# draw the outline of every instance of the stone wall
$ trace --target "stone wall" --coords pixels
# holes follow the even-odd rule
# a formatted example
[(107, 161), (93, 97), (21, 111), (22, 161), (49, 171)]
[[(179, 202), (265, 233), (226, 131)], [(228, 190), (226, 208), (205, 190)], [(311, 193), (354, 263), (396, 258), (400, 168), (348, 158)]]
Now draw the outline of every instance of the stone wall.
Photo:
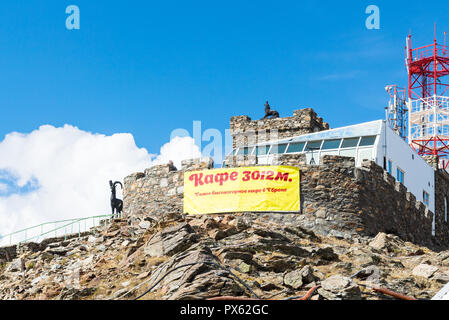
[(436, 222), (435, 224), (436, 240), (444, 243), (448, 243), (449, 239), (449, 234), (448, 230), (449, 226), (449, 174), (444, 170), (438, 169), (435, 173), (435, 206)]
[(356, 168), (355, 175), (357, 180), (359, 197), (359, 202), (358, 206), (363, 213), (363, 223), (365, 228), (364, 232), (369, 235), (373, 235), (380, 231), (395, 234), (408, 241), (432, 247), (436, 245), (431, 233), (433, 214), (421, 201), (417, 201), (415, 196), (407, 190), (405, 186), (398, 182), (387, 172), (373, 162), (364, 162), (361, 168)]
[(300, 187), (301, 199), (301, 214), (295, 218), (302, 226), (315, 232), (322, 235), (328, 235), (347, 238), (363, 230), (363, 223), (360, 210), (358, 206), (358, 196), (356, 180), (354, 176), (355, 163), (354, 158), (350, 158), (333, 156), (323, 156), (320, 165), (312, 166), (306, 164), (305, 155), (280, 155), (274, 159), (273, 165), (286, 165), (299, 167), (301, 172), (301, 183)]
[(440, 169), (440, 160), (438, 156), (428, 155), (430, 156), (423, 156), (424, 160), (435, 170), (435, 179), (434, 183), (435, 187), (435, 234), (434, 242), (437, 244), (441, 244), (448, 243), (449, 239), (448, 229), (449, 227), (449, 176), (448, 172), (443, 169)]
[[(431, 236), (433, 214), (402, 185), (375, 163), (371, 161), (364, 162), (361, 168), (355, 168), (354, 159), (336, 156), (324, 156), (318, 166), (307, 166), (304, 155), (278, 155), (274, 160), (273, 165), (287, 165), (299, 167), (301, 171), (301, 214), (269, 213), (245, 213), (246, 216), (257, 215), (288, 224), (296, 224), (323, 235), (329, 235), (342, 238), (348, 238), (355, 234), (374, 236), (379, 232), (393, 233), (406, 240), (431, 247), (448, 247), (449, 243), (448, 235), (449, 231), (448, 225), (438, 221), (436, 238)], [(132, 222), (139, 223), (146, 219), (158, 219), (167, 215), (175, 216), (182, 214), (183, 194), (183, 173), (188, 170), (203, 169), (211, 169), (213, 166), (210, 160), (203, 159), (183, 163), (181, 170), (174, 172), (168, 171), (168, 166), (158, 166), (148, 169), (143, 173), (133, 174), (125, 179), (124, 194), (125, 212), (130, 218)], [(230, 166), (236, 167), (257, 165), (254, 157), (235, 157)]]
[[(319, 234), (350, 238), (357, 230), (362, 228), (362, 220), (356, 206), (357, 198), (351, 190), (355, 187), (354, 170), (355, 165), (354, 158), (327, 156), (323, 157), (319, 166), (310, 166), (306, 164), (305, 154), (285, 154), (274, 156), (273, 165), (286, 165), (300, 168), (301, 176), (300, 194), (301, 198), (301, 214), (292, 214), (262, 213), (267, 219), (280, 220), (287, 224), (298, 224)], [(236, 156), (227, 158), (227, 166), (232, 167), (253, 166), (258, 164), (255, 156)]]
[(16, 258), (17, 254), (16, 246), (10, 246), (6, 247), (1, 247), (0, 250), (0, 264), (11, 261)]
[(57, 237), (47, 238), (38, 243), (34, 242), (29, 242), (23, 243), (19, 245), (14, 245), (10, 246), (0, 247), (0, 264), (2, 263), (11, 261), (25, 252), (37, 252), (44, 251), (49, 245), (60, 242), (65, 242), (77, 238), (82, 238), (87, 236), (91, 234), (91, 231), (85, 231), (87, 232), (76, 233), (69, 235)]
[[(401, 184), (374, 162), (370, 161), (364, 162), (361, 168), (355, 168), (354, 159), (335, 156), (324, 156), (319, 166), (306, 166), (304, 156), (281, 155), (274, 164), (297, 166), (301, 168), (302, 218), (305, 222), (304, 226), (323, 234), (329, 233), (335, 235), (341, 233), (345, 236), (355, 232), (359, 234), (372, 236), (380, 232), (393, 233), (405, 240), (431, 247), (445, 248), (449, 247), (449, 225), (443, 221), (443, 215), (436, 213), (436, 236), (432, 236), (432, 225), (433, 213)], [(436, 185), (448, 193), (449, 181), (446, 177), (445, 182), (437, 181)]]
[(422, 156), (422, 157), (434, 170), (438, 170), (439, 164), (439, 158), (436, 156), (432, 156), (432, 155), (430, 156)]
[(246, 146), (267, 141), (280, 139), (329, 129), (329, 124), (323, 121), (323, 119), (317, 116), (315, 112), (310, 108), (295, 110), (292, 117), (286, 117), (273, 119), (253, 120), (247, 116), (237, 116), (231, 117), (230, 124), (230, 130), (233, 141), (233, 148), (241, 146)]
[(132, 224), (142, 222), (142, 218), (149, 220), (153, 219), (158, 220), (178, 215), (182, 213), (183, 201), (183, 186), (184, 172), (193, 170), (212, 169), (214, 165), (212, 158), (202, 158), (183, 161), (181, 170), (171, 171), (169, 165), (160, 165), (154, 166), (142, 172), (135, 173), (128, 176), (124, 179), (124, 192), (123, 190), (124, 211)]

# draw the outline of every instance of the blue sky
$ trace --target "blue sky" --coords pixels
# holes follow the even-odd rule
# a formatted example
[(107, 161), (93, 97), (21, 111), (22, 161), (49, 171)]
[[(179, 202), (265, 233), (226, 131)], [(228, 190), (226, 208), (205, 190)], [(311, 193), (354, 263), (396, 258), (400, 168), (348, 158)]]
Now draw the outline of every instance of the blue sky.
[[(192, 129), (192, 120), (201, 120), (203, 128), (226, 129), (232, 115), (247, 114), (253, 118), (263, 117), (263, 105), (266, 99), (284, 116), (291, 116), (293, 109), (312, 106), (332, 127), (383, 118), (387, 96), (383, 88), (390, 83), (407, 84), (404, 63), (404, 39), (412, 28), (414, 44), (429, 44), (433, 38), (433, 22), (437, 21), (438, 31), (449, 30), (447, 16), (449, 1), (439, 1), (438, 5), (423, 6), (421, 1), (225, 1), (89, 1), (79, 0), (67, 1), (7, 0), (0, 4), (0, 104), (2, 112), (0, 119), (0, 138), (12, 131), (29, 132), (44, 124), (61, 126), (67, 123), (88, 131), (110, 134), (117, 132), (132, 132), (138, 147), (144, 147), (151, 153), (157, 153), (175, 128)], [(65, 8), (72, 3), (80, 7), (82, 29), (69, 31), (65, 27)], [(378, 5), (381, 13), (381, 30), (366, 30), (365, 25), (365, 8), (371, 4)]]

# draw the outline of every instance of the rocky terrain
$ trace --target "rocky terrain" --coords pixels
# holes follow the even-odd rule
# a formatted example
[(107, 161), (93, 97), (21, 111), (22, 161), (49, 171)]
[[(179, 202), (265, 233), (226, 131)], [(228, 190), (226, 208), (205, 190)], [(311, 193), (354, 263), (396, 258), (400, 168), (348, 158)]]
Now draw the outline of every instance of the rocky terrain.
[(35, 244), (26, 244), (21, 247), (16, 258), (11, 261), (0, 261), (0, 299), (134, 299), (149, 290), (141, 299), (205, 299), (223, 296), (246, 297), (266, 299), (284, 299), (302, 296), (319, 284), (310, 299), (396, 299), (391, 296), (372, 290), (372, 286), (384, 288), (418, 299), (431, 299), (449, 280), (449, 251), (438, 252), (403, 241), (396, 236), (380, 233), (374, 238), (356, 236), (349, 238), (324, 237), (291, 223), (285, 223), (274, 214), (247, 214), (201, 216), (165, 215), (164, 220), (155, 220), (149, 217), (136, 222), (120, 219), (98, 228), (80, 238)]

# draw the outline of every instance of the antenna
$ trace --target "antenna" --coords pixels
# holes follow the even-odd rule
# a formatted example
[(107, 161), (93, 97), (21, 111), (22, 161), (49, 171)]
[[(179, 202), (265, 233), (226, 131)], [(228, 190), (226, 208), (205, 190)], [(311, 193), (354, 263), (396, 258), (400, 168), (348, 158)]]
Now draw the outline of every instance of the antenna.
[(385, 87), (386, 92), (390, 95), (390, 100), (386, 108), (386, 118), (388, 126), (398, 134), (402, 138), (405, 140), (407, 136), (407, 112), (408, 112), (406, 104), (406, 90), (395, 85), (389, 85)]
[(407, 70), (408, 73), (409, 71), (409, 66), (410, 50), (409, 52), (410, 46), (410, 39), (411, 35), (410, 34), (407, 38), (406, 36), (406, 55), (405, 62)]
[[(440, 167), (448, 167), (449, 149), (449, 62), (446, 44), (438, 45), (436, 37), (436, 23), (434, 23), (434, 43), (430, 45), (414, 48), (411, 45), (411, 41), (409, 41), (409, 59), (407, 71), (409, 76), (408, 91), (408, 101), (407, 106), (409, 113), (409, 128), (408, 140), (412, 147), (422, 156), (435, 156), (440, 158)], [(444, 40), (446, 43), (446, 32), (444, 32)]]
[(434, 22), (434, 42), (436, 42), (436, 22)]

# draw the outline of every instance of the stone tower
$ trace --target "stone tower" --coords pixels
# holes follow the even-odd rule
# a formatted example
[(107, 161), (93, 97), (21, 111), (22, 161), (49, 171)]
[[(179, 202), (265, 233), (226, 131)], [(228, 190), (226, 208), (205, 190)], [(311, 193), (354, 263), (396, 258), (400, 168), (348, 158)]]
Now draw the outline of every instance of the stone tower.
[(329, 129), (329, 124), (323, 121), (322, 117), (318, 117), (312, 108), (304, 108), (306, 109), (295, 110), (292, 117), (288, 117), (269, 119), (257, 120), (253, 120), (248, 116), (232, 116), (230, 122), (230, 130), (233, 141), (233, 148), (261, 143), (266, 141), (275, 140), (292, 137), (304, 134), (327, 130)]

